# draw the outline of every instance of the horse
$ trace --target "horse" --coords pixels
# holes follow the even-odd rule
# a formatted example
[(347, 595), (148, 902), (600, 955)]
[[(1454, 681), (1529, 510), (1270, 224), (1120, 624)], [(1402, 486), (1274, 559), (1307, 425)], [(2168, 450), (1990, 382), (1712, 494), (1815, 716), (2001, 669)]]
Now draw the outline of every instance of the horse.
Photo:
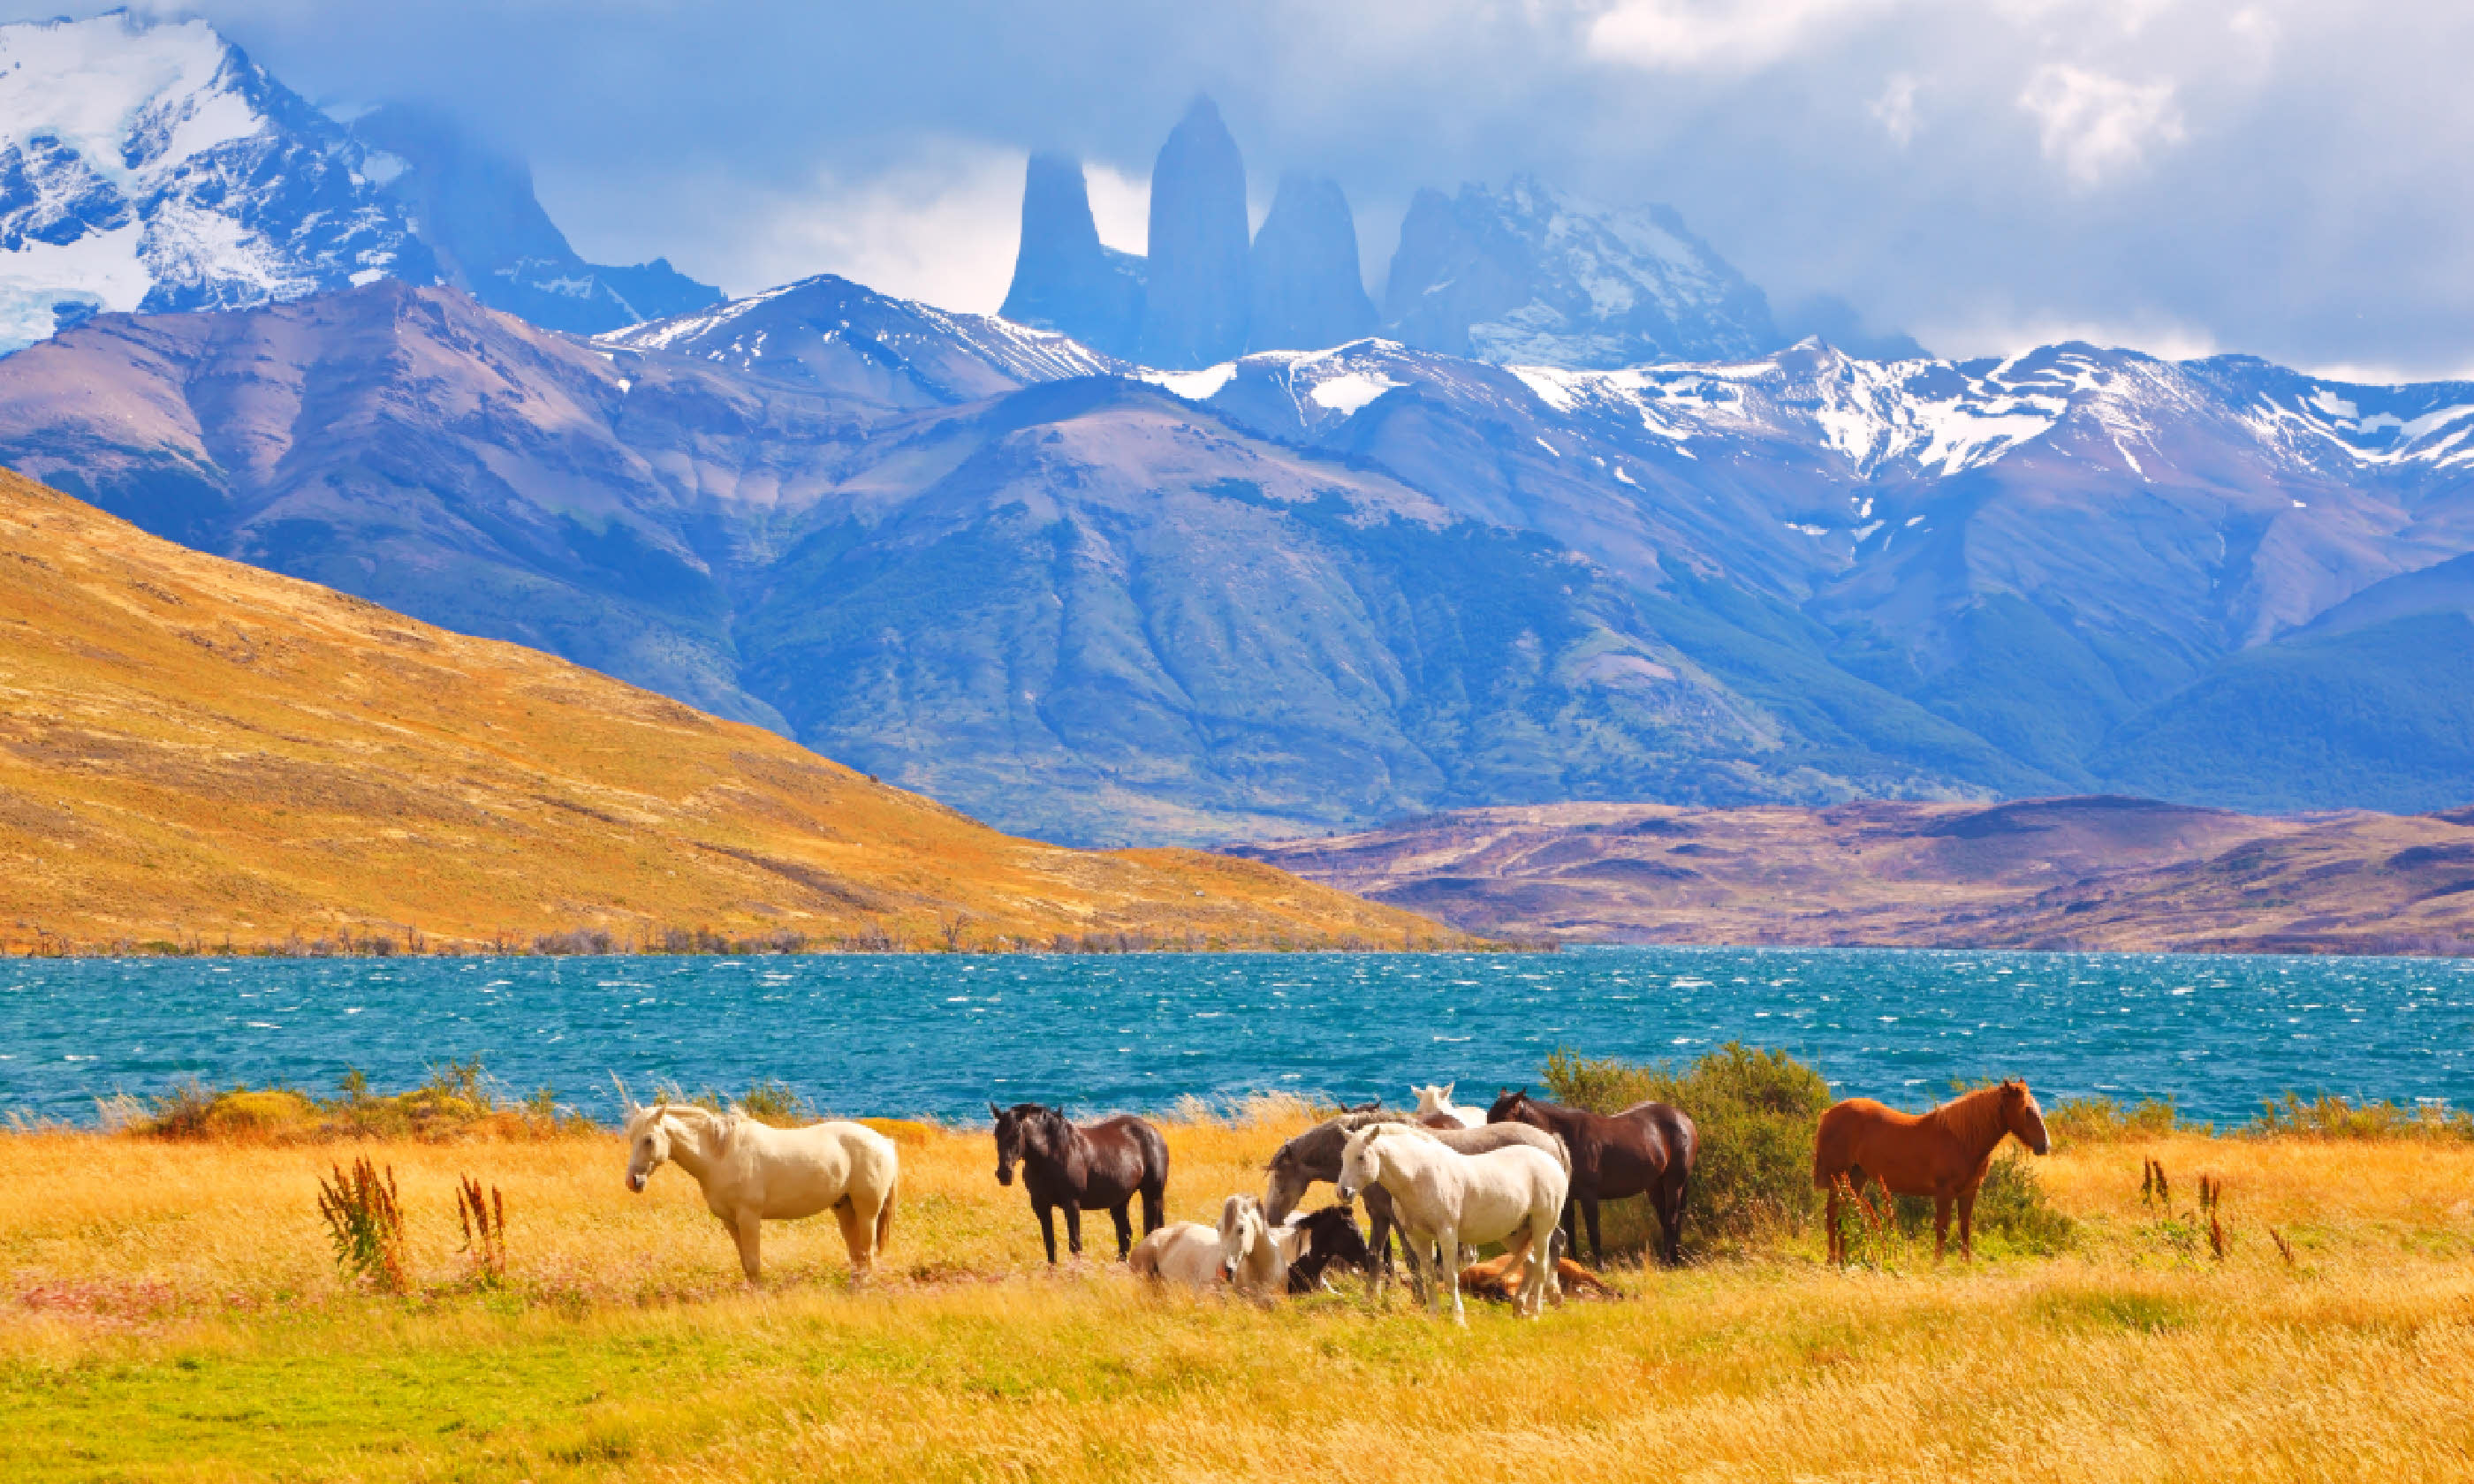
[(1158, 1130), (1138, 1116), (1121, 1114), (1079, 1127), (1067, 1119), (1062, 1110), (1027, 1102), (1003, 1110), (990, 1102), (998, 1159), (995, 1177), (1001, 1185), (1011, 1185), (1015, 1162), (1022, 1163), (1024, 1184), (1039, 1220), (1049, 1263), (1057, 1262), (1054, 1211), (1063, 1209), (1071, 1254), (1079, 1257), (1082, 1252), (1080, 1212), (1106, 1209), (1112, 1217), (1122, 1261), (1129, 1256), (1132, 1240), (1128, 1209), (1137, 1194), (1141, 1197), (1146, 1236), (1161, 1228), (1170, 1157)]
[(1126, 1259), (1131, 1274), (1163, 1284), (1173, 1282), (1200, 1290), (1215, 1290), (1225, 1285), (1226, 1279), (1220, 1232), (1210, 1225), (1180, 1221), (1152, 1230), (1131, 1248)]
[(1533, 1146), (1513, 1145), (1475, 1155), (1462, 1155), (1426, 1131), (1396, 1123), (1372, 1123), (1351, 1133), (1344, 1148), (1338, 1189), (1344, 1203), (1378, 1185), (1390, 1193), (1414, 1268), (1431, 1251), (1445, 1282), (1431, 1289), (1430, 1307), (1448, 1290), (1454, 1322), (1467, 1326), (1459, 1281), (1465, 1251), (1496, 1240), (1524, 1255), (1518, 1311), (1536, 1319), (1554, 1281), (1553, 1238), (1567, 1193), (1567, 1166)]
[(899, 1183), (899, 1154), (890, 1139), (855, 1122), (828, 1121), (794, 1129), (775, 1129), (738, 1113), (720, 1113), (693, 1105), (667, 1103), (639, 1107), (630, 1100), (624, 1128), (631, 1151), (625, 1179), (630, 1189), (640, 1193), (660, 1164), (673, 1161), (696, 1180), (711, 1212), (731, 1232), (748, 1282), (761, 1278), (761, 1222), (798, 1219), (831, 1209), (838, 1220), (856, 1280), (865, 1279), (890, 1236)]
[[(1281, 1145), (1266, 1164), (1268, 1177), (1263, 1205), (1268, 1221), (1286, 1222), (1314, 1181), (1337, 1181), (1343, 1150), (1349, 1134), (1367, 1125), (1397, 1118), (1380, 1112), (1357, 1110), (1330, 1118)], [(1568, 1167), (1568, 1157), (1560, 1138), (1523, 1124), (1502, 1124), (1464, 1130), (1448, 1129), (1431, 1131), (1444, 1145), (1464, 1154), (1477, 1154), (1517, 1143), (1539, 1148)], [(1390, 1235), (1395, 1222), (1390, 1195), (1379, 1185), (1365, 1190), (1363, 1201), (1370, 1227), (1366, 1239), (1373, 1259), (1369, 1280), (1378, 1287), (1390, 1271)], [(1425, 1302), (1422, 1269), (1413, 1262), (1409, 1273), (1419, 1303)]]
[(1840, 1177), (1846, 1177), (1848, 1190), (1860, 1190), (1869, 1177), (1896, 1195), (1930, 1196), (1935, 1204), (1935, 1261), (1944, 1254), (1953, 1205), (1958, 1217), (1964, 1260), (1972, 1261), (1972, 1212), (1994, 1150), (2005, 1137), (2014, 1136), (2038, 1157), (2049, 1153), (2050, 1142), (2039, 1106), (2024, 1081), (2012, 1079), (1968, 1092), (1921, 1115), (1909, 1115), (1864, 1097), (1841, 1101), (1823, 1113), (1817, 1133), (1813, 1170), (1814, 1185), (1828, 1192), (1829, 1260), (1843, 1264), (1847, 1256), (1838, 1222), (1841, 1207)]
[(1592, 1260), (1604, 1262), (1599, 1213), (1600, 1202), (1647, 1194), (1662, 1229), (1660, 1254), (1668, 1265), (1681, 1263), (1681, 1232), (1698, 1143), (1694, 1122), (1679, 1109), (1650, 1100), (1610, 1115), (1530, 1098), (1524, 1090), (1505, 1089), (1487, 1113), (1489, 1123), (1521, 1122), (1559, 1135), (1571, 1153), (1571, 1207), (1562, 1218), (1569, 1249), (1578, 1252), (1579, 1217), (1585, 1218)]
[(1411, 1090), (1417, 1101), (1416, 1111), (1419, 1121), (1435, 1127), (1444, 1126), (1433, 1120), (1437, 1117), (1445, 1118), (1458, 1127), (1467, 1128), (1480, 1127), (1488, 1121), (1484, 1114), (1475, 1110), (1454, 1105), (1450, 1099), (1457, 1083), (1447, 1083), (1438, 1086), (1413, 1087)]
[(1266, 1220), (1254, 1196), (1236, 1193), (1225, 1198), (1217, 1228), (1224, 1280), (1236, 1290), (1262, 1299), (1285, 1292), (1299, 1234), (1296, 1228), (1284, 1226), (1276, 1232)]
[[(1518, 1297), (1513, 1272), (1518, 1254), (1507, 1252), (1495, 1257), (1466, 1266), (1459, 1277), (1463, 1291), (1484, 1299), (1508, 1302)], [(1559, 1257), (1565, 1237), (1559, 1228), (1553, 1242), (1559, 1255), (1555, 1264), (1558, 1281), (1550, 1296), (1560, 1303), (1565, 1293), (1588, 1297), (1612, 1298), (1614, 1292), (1597, 1274), (1567, 1257)]]
[(1325, 1273), (1334, 1265), (1355, 1268), (1372, 1277), (1376, 1259), (1348, 1207), (1333, 1206), (1308, 1213), (1290, 1213), (1282, 1227), (1298, 1233), (1298, 1250), (1289, 1271), (1288, 1285), (1290, 1294), (1309, 1294), (1326, 1288)]

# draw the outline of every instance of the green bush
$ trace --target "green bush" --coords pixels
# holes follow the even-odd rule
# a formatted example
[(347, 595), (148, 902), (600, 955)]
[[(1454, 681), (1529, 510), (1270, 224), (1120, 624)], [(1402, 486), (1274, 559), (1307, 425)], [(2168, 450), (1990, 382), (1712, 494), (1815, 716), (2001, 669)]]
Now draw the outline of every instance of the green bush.
[(2046, 1113), (2047, 1132), (2055, 1141), (2067, 1143), (2112, 1143), (2169, 1137), (2181, 1127), (2175, 1104), (2170, 1099), (2147, 1099), (2127, 1108), (2110, 1097), (2064, 1098)]
[(1699, 1152), (1685, 1222), (1686, 1244), (1705, 1245), (1713, 1240), (1740, 1243), (1802, 1232), (1817, 1222), (1822, 1203), (1811, 1183), (1812, 1151), (1819, 1116), (1832, 1102), (1822, 1075), (1779, 1050), (1759, 1050), (1732, 1042), (1684, 1068), (1585, 1059), (1565, 1050), (1550, 1057), (1542, 1075), (1559, 1100), (1596, 1112), (1613, 1113), (1648, 1099), (1672, 1104), (1693, 1118), (1699, 1134)]
[(2308, 1101), (2289, 1091), (2281, 1101), (2268, 1101), (2247, 1132), (2260, 1137), (2288, 1137), (2320, 1140), (2396, 1139), (2474, 1140), (2474, 1113), (2452, 1112), (2440, 1107), (2407, 1108), (2392, 1102), (2351, 1102), (2341, 1097), (2322, 1095)]

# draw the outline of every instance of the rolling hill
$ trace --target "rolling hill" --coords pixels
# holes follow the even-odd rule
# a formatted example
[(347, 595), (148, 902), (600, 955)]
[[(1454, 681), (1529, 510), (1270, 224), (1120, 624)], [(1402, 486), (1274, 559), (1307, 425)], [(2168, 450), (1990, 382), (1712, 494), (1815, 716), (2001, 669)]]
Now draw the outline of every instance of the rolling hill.
[(1090, 853), (1011, 838), (781, 739), (521, 647), (445, 632), (339, 592), (188, 551), (12, 473), (0, 478), (0, 950), (76, 945), (523, 944), (540, 935), (649, 945), (670, 931), (756, 940), (982, 946), (1065, 936), (1184, 945), (1428, 943), (1458, 936), (1408, 912), (1371, 905), (1252, 862), (1178, 850)]
[(1981, 805), (1873, 802), (1820, 808), (1685, 809), (1631, 803), (1458, 810), (1352, 835), (1240, 848), (1246, 854), (1377, 899), (1433, 914), (1470, 931), (1604, 942), (2153, 951), (2474, 953), (2474, 810), (2406, 816), (2353, 812), (2276, 819), (2119, 796), (2085, 796)]

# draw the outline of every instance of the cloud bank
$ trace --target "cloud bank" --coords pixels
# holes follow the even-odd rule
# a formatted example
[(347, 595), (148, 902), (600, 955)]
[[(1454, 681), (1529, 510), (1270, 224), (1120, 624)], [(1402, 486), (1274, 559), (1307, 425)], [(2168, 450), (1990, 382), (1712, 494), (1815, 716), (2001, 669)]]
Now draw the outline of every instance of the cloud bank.
[(2474, 370), (2474, 199), (2458, 184), (2474, 134), (2474, 7), (2401, 0), (2367, 12), (2295, 0), (1232, 0), (1203, 9), (1115, 0), (924, 0), (912, 6), (651, 0), (212, 0), (196, 8), (297, 88), (328, 105), (414, 97), (447, 107), (533, 160), (543, 198), (589, 256), (629, 261), (658, 254), (737, 292), (828, 269), (962, 309), (993, 308), (1011, 262), (1020, 160), (1031, 148), (1071, 148), (1092, 160), (1104, 237), (1139, 249), (1143, 181), (1160, 139), (1194, 91), (1213, 93), (1245, 150), (1262, 208), (1284, 167), (1335, 175), (1356, 204), (1375, 289), (1411, 191), (1527, 170), (1609, 202), (1664, 201), (1782, 303), (1828, 293), (1949, 354), (2004, 352), (2062, 329), (2158, 349), (2237, 348), (2297, 364), (2421, 375)]

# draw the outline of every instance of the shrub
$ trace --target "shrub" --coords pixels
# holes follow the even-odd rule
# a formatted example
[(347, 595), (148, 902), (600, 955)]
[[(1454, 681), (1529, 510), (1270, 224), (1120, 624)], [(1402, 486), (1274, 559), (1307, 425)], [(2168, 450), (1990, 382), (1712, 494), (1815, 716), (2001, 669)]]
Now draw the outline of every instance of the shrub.
[(1686, 1239), (1696, 1244), (1714, 1238), (1741, 1242), (1805, 1231), (1818, 1219), (1822, 1194), (1811, 1185), (1812, 1149), (1819, 1117), (1831, 1102), (1828, 1082), (1816, 1071), (1781, 1051), (1755, 1049), (1734, 1041), (1685, 1068), (1584, 1059), (1563, 1050), (1549, 1058), (1543, 1078), (1560, 1101), (1608, 1113), (1648, 1099), (1673, 1104), (1694, 1119), (1699, 1135), (1699, 1154), (1687, 1207)]
[(339, 1164), (333, 1168), (333, 1181), (321, 1180), (318, 1209), (327, 1227), (339, 1272), (388, 1292), (404, 1293), (410, 1284), (404, 1258), (402, 1219), (391, 1165), (382, 1176), (366, 1159), (356, 1160), (349, 1176)]
[(752, 1119), (779, 1127), (793, 1127), (813, 1120), (813, 1111), (807, 1100), (784, 1082), (767, 1078), (753, 1083), (738, 1100), (738, 1108)]
[(2419, 1139), (2474, 1140), (2474, 1113), (2453, 1112), (2437, 1105), (2410, 1109), (2392, 1102), (2350, 1102), (2342, 1097), (2323, 1095), (2307, 1101), (2289, 1091), (2282, 1100), (2269, 1100), (2247, 1132), (2259, 1137), (2289, 1137), (2321, 1140), (2372, 1139)]
[(2128, 1108), (2109, 1097), (2061, 1099), (2046, 1114), (2047, 1131), (2056, 1142), (2111, 1143), (2169, 1137), (2182, 1127), (2172, 1099), (2146, 1099)]

